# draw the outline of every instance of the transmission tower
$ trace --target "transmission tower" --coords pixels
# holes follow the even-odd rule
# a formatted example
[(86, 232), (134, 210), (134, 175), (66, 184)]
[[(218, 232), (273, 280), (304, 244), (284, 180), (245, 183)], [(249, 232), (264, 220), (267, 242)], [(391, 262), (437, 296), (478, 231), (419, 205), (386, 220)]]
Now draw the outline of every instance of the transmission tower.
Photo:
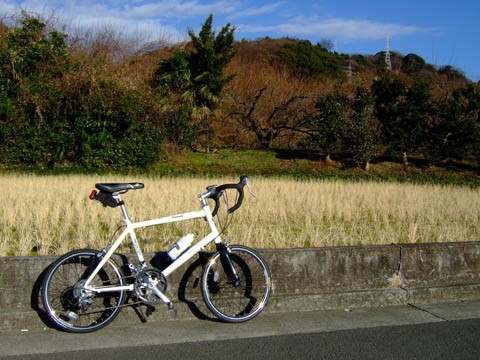
[(352, 80), (353, 74), (353, 70), (351, 61), (349, 61), (348, 66), (346, 70), (346, 74), (347, 76), (348, 82), (351, 82)]
[(392, 69), (391, 59), (390, 54), (390, 41), (389, 34), (387, 34), (386, 43), (385, 59), (386, 67), (390, 72)]

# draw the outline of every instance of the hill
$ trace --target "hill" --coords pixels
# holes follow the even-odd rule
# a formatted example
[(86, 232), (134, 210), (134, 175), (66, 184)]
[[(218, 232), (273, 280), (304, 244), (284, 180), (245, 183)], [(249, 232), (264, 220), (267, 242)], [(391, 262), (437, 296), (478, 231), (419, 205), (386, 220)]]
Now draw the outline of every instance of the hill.
[(436, 68), (417, 55), (391, 52), (392, 69), (387, 69), (383, 51), (376, 54), (343, 54), (335, 52), (328, 41), (313, 45), (308, 40), (285, 38), (234, 41), (232, 29), (227, 26), (217, 34), (210, 29), (211, 18), (207, 19), (199, 35), (191, 33), (191, 42), (171, 46), (161, 42), (135, 51), (130, 42), (118, 35), (107, 32), (70, 37), (41, 19), (24, 14), (18, 24), (11, 27), (0, 21), (0, 145), (0, 160), (5, 168), (78, 169), (85, 171), (121, 171), (127, 169), (150, 169), (179, 152), (191, 151), (208, 155), (219, 151), (256, 150), (319, 156), (328, 168), (331, 162), (341, 163), (340, 169), (355, 167), (365, 172), (373, 163), (386, 159), (413, 164), (421, 162), (432, 165), (453, 162), (476, 168), (480, 159), (480, 89), (452, 66)]

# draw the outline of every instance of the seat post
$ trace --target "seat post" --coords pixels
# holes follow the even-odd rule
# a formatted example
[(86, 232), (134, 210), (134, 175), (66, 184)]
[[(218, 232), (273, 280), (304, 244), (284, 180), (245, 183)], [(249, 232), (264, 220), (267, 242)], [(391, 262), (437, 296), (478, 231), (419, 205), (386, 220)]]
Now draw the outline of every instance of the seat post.
[(125, 204), (122, 199), (119, 193), (113, 193), (112, 196), (117, 202), (120, 206), (122, 213), (123, 219), (125, 223), (129, 223), (131, 220), (128, 215)]

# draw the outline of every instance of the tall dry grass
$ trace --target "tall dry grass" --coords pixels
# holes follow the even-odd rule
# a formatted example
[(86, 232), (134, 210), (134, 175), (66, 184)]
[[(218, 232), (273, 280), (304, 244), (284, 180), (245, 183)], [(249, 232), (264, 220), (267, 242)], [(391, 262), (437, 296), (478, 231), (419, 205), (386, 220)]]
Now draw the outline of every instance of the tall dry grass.
[[(251, 182), (257, 198), (246, 196), (244, 206), (236, 212), (227, 233), (229, 241), (259, 248), (308, 247), (332, 245), (377, 244), (478, 240), (480, 233), (480, 195), (478, 190), (465, 187), (379, 183), (355, 183), (339, 181), (299, 181), (283, 179), (253, 178)], [(146, 189), (128, 192), (124, 197), (131, 217), (138, 221), (199, 209), (197, 196), (208, 184), (237, 181), (233, 179), (166, 178), (66, 176), (2, 175), (0, 179), (0, 255), (59, 254), (72, 249), (87, 247), (100, 248), (110, 241), (115, 230), (122, 225), (120, 209), (104, 208), (98, 203), (90, 201), (88, 197), (96, 182), (144, 181)], [(203, 219), (142, 230), (137, 234), (145, 251), (158, 251), (167, 249), (183, 233), (194, 231), (198, 238), (205, 233)], [(126, 244), (120, 251), (130, 251)]]

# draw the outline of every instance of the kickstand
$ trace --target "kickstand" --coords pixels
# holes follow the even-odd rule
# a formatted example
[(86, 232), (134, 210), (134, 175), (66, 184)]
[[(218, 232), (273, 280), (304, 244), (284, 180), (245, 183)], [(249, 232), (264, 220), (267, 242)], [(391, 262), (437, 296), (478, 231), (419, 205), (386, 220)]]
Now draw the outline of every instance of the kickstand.
[[(155, 311), (155, 307), (151, 305), (143, 303), (144, 304), (137, 304), (133, 306), (133, 308), (137, 315), (140, 319), (142, 323), (146, 323), (147, 321), (147, 317), (151, 315)], [(146, 309), (145, 310), (145, 314), (144, 311), (142, 309), (141, 305), (145, 305)]]

